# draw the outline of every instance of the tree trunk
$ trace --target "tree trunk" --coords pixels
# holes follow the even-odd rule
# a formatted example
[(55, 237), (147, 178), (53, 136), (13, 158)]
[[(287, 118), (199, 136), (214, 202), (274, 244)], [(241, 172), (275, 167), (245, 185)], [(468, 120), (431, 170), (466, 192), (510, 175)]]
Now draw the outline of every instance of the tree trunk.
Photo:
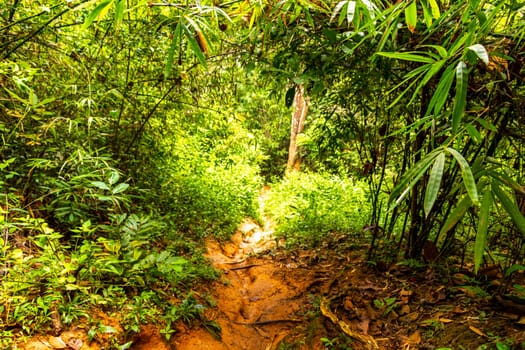
[(301, 159), (299, 153), (299, 149), (297, 145), (297, 137), (303, 130), (308, 107), (308, 99), (304, 95), (304, 86), (300, 84), (296, 86), (294, 100), (294, 109), (292, 114), (292, 118), (290, 140), (289, 153), (287, 165), (287, 172), (295, 171), (299, 171), (301, 163)]

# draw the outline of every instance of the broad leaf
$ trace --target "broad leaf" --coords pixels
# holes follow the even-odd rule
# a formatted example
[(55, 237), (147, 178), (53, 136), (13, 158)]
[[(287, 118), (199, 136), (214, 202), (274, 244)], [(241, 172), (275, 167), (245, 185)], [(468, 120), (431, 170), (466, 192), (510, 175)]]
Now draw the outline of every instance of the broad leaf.
[(120, 173), (119, 175), (118, 171), (112, 171), (109, 176), (108, 179), (109, 184), (112, 185), (116, 184), (120, 178)]
[(91, 184), (92, 185), (97, 188), (104, 190), (110, 190), (110, 189), (109, 185), (103, 182), (99, 181), (92, 181)]
[(442, 179), (445, 161), (445, 153), (441, 153), (437, 156), (432, 168), (426, 190), (424, 202), (424, 210), (427, 218), (434, 204), (438, 194)]
[(112, 194), (117, 194), (123, 192), (127, 189), (129, 188), (129, 184), (125, 183), (120, 183), (111, 190)]
[(457, 64), (456, 70), (456, 92), (454, 102), (453, 116), (452, 123), (452, 130), (454, 134), (457, 132), (459, 126), (465, 110), (466, 104), (467, 91), (468, 83), (468, 70), (466, 64), (462, 61)]
[(468, 163), (460, 153), (453, 149), (447, 146), (446, 150), (454, 156), (460, 167), (462, 174), (463, 181), (468, 194), (472, 201), (475, 205), (479, 205), (479, 198), (476, 183), (470, 167)]
[(478, 230), (477, 230), (474, 248), (474, 257), (475, 273), (477, 273), (482, 262), (486, 244), (488, 228), (490, 212), (492, 207), (493, 201), (493, 196), (491, 190), (484, 193), (478, 218)]

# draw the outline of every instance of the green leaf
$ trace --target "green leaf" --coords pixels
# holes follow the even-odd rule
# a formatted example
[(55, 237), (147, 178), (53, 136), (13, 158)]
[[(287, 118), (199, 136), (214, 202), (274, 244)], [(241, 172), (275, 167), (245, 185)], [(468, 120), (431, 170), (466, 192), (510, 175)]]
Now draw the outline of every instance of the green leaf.
[(481, 119), (477, 119), (477, 121), (484, 129), (496, 132), (498, 131), (497, 127), (488, 121), (484, 119), (480, 118)]
[(504, 173), (500, 173), (492, 170), (488, 170), (487, 173), (490, 176), (496, 179), (500, 182), (511, 188), (514, 191), (521, 194), (525, 195), (525, 188), (523, 187), (512, 178), (508, 175)]
[(432, 57), (424, 56), (420, 54), (411, 53), (397, 52), (377, 52), (378, 55), (390, 58), (398, 59), (415, 62), (428, 63), (433, 63), (436, 61)]
[(129, 184), (125, 183), (119, 183), (112, 191), (111, 190), (112, 194), (117, 194), (123, 192), (129, 188)]
[(424, 202), (424, 210), (427, 218), (434, 204), (438, 194), (442, 179), (445, 161), (445, 153), (440, 153), (436, 158), (430, 174), (429, 181), (426, 190)]
[(83, 29), (87, 28), (93, 23), (95, 19), (99, 19), (104, 17), (108, 11), (110, 6), (113, 2), (115, 0), (106, 0), (104, 1), (103, 1), (97, 6), (95, 8), (88, 16), (85, 21), (83, 25)]
[(405, 9), (405, 17), (408, 28), (411, 32), (414, 32), (417, 24), (417, 5), (415, 0), (413, 0)]
[(448, 98), (449, 94), (454, 78), (454, 66), (448, 66), (444, 73), (443, 73), (436, 89), (432, 97), (427, 110), (426, 115), (428, 115), (432, 109), (435, 116), (438, 116), (443, 108)]
[(184, 25), (183, 28), (184, 33), (188, 41), (193, 52), (197, 58), (200, 63), (205, 67), (207, 66), (206, 59), (206, 58), (195, 38), (193, 34), (189, 29), (188, 27)]
[(353, 19), (355, 15), (356, 2), (354, 1), (348, 1), (348, 4), (346, 10), (346, 19), (348, 24), (352, 23)]
[(421, 47), (429, 47), (435, 49), (438, 53), (441, 59), (442, 58), (448, 58), (449, 56), (447, 49), (440, 45), (424, 45)]
[(110, 187), (106, 183), (99, 181), (92, 181), (91, 184), (92, 185), (97, 188), (104, 190), (110, 190)]
[(113, 184), (117, 183), (120, 178), (120, 173), (119, 175), (118, 171), (112, 171), (109, 176), (108, 181), (108, 183), (111, 185), (115, 185)]
[(492, 182), (492, 189), (494, 193), (502, 205), (506, 212), (507, 212), (518, 229), (525, 235), (525, 218), (518, 207), (515, 202), (510, 199), (507, 195), (500, 187), (496, 182)]
[(170, 46), (168, 50), (168, 55), (165, 69), (164, 70), (164, 77), (166, 80), (169, 76), (171, 72), (173, 65), (174, 59), (174, 55), (177, 47), (180, 43), (182, 30), (181, 23), (180, 21), (177, 25), (173, 34), (173, 38), (171, 42)]
[(125, 10), (124, 4), (125, 4), (124, 0), (115, 0), (115, 27), (117, 31), (123, 21), (124, 13), (124, 8)]
[(428, 70), (423, 78), (420, 82), (416, 89), (413, 93), (412, 97), (408, 104), (411, 104), (419, 95), (420, 90), (428, 83), (432, 77), (438, 73), (446, 62), (445, 58), (444, 60), (437, 61), (430, 65), (429, 69)]
[(511, 275), (513, 273), (517, 271), (525, 271), (525, 266), (523, 265), (518, 264), (514, 264), (506, 270), (505, 275), (507, 277)]
[(429, 3), (431, 8), (433, 17), (436, 19), (440, 17), (441, 16), (439, 6), (436, 0), (428, 0)]
[(479, 44), (475, 44), (475, 45), (470, 46), (466, 49), (468, 49), (472, 51), (487, 65), (489, 64), (489, 55), (486, 49), (483, 45)]
[(449, 216), (444, 224), (441, 229), (440, 235), (446, 234), (448, 232), (462, 219), (466, 212), (471, 206), (472, 202), (468, 195), (463, 197), (454, 210)]
[(423, 15), (424, 21), (427, 27), (429, 27), (432, 25), (433, 21), (433, 17), (430, 10), (425, 2), (426, 1), (421, 1), (420, 4), (423, 10)]
[(463, 181), (468, 194), (472, 201), (475, 205), (479, 205), (479, 198), (476, 183), (470, 167), (468, 163), (465, 159), (460, 153), (453, 149), (447, 146), (446, 150), (454, 156), (460, 167), (462, 174)]
[(396, 185), (391, 194), (389, 200), (390, 203), (395, 199), (393, 207), (397, 206), (420, 179), (441, 151), (440, 149), (430, 153), (424, 158), (420, 161), (404, 175), (400, 182)]
[(493, 202), (493, 196), (491, 190), (484, 193), (478, 218), (478, 230), (477, 230), (474, 248), (474, 257), (475, 273), (477, 273), (482, 262), (485, 249), (488, 229), (489, 217)]
[(468, 123), (465, 127), (466, 130), (469, 135), (474, 141), (475, 142), (479, 144), (480, 143), (483, 141), (483, 138), (480, 133), (475, 126), (470, 123)]
[(457, 132), (460, 123), (464, 113), (466, 105), (466, 101), (468, 82), (468, 72), (466, 64), (461, 60), (456, 67), (456, 92), (455, 96), (453, 113), (452, 126), (452, 130), (454, 134)]

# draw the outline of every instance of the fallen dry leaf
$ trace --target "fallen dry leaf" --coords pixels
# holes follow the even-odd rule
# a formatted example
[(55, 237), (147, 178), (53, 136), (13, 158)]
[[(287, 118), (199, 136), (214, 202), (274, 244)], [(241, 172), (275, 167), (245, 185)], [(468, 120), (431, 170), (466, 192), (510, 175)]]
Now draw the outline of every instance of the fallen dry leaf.
[(413, 291), (408, 291), (404, 289), (402, 289), (400, 293), (400, 298), (402, 303), (407, 305), (410, 299), (413, 294)]
[(402, 315), (406, 315), (410, 313), (411, 311), (410, 306), (405, 304), (406, 305), (402, 305), (399, 311), (399, 314)]
[(475, 333), (479, 335), (479, 336), (486, 337), (486, 335), (479, 329), (473, 326), (469, 326), (469, 329), (473, 331)]
[(418, 330), (417, 330), (408, 337), (403, 337), (403, 346), (405, 347), (420, 344), (421, 342), (421, 336)]
[(61, 337), (49, 337), (47, 341), (52, 349), (63, 349), (67, 348), (67, 344), (63, 341)]
[(83, 341), (77, 338), (72, 338), (68, 340), (67, 345), (73, 350), (79, 350), (81, 349), (83, 345)]
[(453, 322), (453, 320), (445, 318), (439, 318), (439, 321), (443, 323), (449, 323)]

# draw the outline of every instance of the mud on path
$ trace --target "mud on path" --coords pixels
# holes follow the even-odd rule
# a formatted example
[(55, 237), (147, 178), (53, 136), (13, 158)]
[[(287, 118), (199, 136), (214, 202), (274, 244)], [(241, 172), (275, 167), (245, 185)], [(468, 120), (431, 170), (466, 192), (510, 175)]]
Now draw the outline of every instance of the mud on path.
[[(212, 263), (214, 267), (223, 272), (220, 280), (214, 282), (205, 289), (217, 302), (216, 308), (207, 311), (207, 318), (215, 321), (222, 327), (220, 340), (204, 329), (188, 329), (178, 334), (173, 344), (177, 350), (211, 349), (216, 350), (263, 350), (276, 349), (284, 338), (290, 335), (303, 320), (306, 313), (312, 308), (312, 302), (307, 292), (310, 286), (316, 282), (315, 272), (307, 269), (302, 269), (288, 259), (281, 259), (269, 255), (278, 243), (273, 236), (273, 228), (271, 222), (265, 218), (263, 228), (250, 219), (244, 221), (229, 242), (207, 241), (207, 257)], [(266, 189), (262, 193), (259, 202), (263, 213)]]
[(311, 301), (306, 293), (309, 287), (315, 280), (315, 275), (288, 263), (276, 261), (269, 257), (246, 256), (255, 250), (265, 249), (272, 241), (253, 239), (262, 236), (260, 228), (252, 222), (246, 222), (232, 239), (232, 243), (222, 244), (212, 241), (208, 242), (208, 255), (214, 266), (223, 272), (222, 277), (207, 288), (217, 302), (216, 308), (208, 313), (207, 317), (216, 321), (222, 327), (221, 340), (216, 339), (204, 329), (190, 330), (177, 336), (174, 342), (175, 348), (180, 350), (203, 349), (248, 349), (257, 350), (276, 349), (279, 343), (301, 322), (304, 315), (311, 307)]

